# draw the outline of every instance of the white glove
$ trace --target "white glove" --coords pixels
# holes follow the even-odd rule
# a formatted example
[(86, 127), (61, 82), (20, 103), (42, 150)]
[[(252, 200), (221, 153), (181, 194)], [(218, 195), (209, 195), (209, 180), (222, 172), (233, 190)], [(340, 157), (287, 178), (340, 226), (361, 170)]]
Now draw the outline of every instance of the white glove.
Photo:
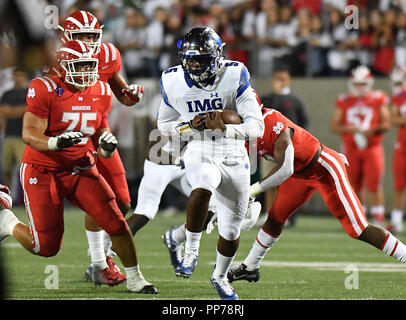
[(126, 89), (122, 89), (122, 92), (128, 97), (135, 103), (136, 103), (140, 102), (143, 96), (144, 87), (140, 85), (136, 84), (130, 84)]
[(211, 234), (211, 233), (215, 228), (217, 225), (217, 213), (215, 213), (211, 218), (211, 219), (208, 224), (206, 230), (206, 234)]
[(363, 133), (359, 131), (354, 134), (354, 138), (355, 144), (356, 144), (358, 149), (362, 150), (366, 148), (368, 143), (368, 140), (364, 133)]
[(103, 157), (107, 158), (111, 157), (117, 147), (118, 143), (117, 139), (116, 138), (111, 132), (106, 131), (105, 130), (99, 138), (99, 144), (101, 148), (101, 152)]

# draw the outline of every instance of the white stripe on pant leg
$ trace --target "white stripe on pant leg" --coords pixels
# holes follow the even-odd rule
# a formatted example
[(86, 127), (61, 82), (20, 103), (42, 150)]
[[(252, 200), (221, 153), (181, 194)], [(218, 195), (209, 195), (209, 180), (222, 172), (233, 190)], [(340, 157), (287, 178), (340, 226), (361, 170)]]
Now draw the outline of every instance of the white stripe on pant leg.
[(36, 232), (35, 226), (30, 207), (30, 203), (28, 197), (28, 195), (25, 189), (24, 181), (25, 175), (25, 170), (28, 164), (24, 163), (21, 165), (20, 172), (20, 180), (22, 188), (24, 192), (24, 200), (28, 215), (32, 232), (34, 239), (34, 243), (35, 245), (33, 249), (34, 252), (37, 253), (40, 251), (40, 245), (37, 230)]
[(360, 227), (359, 227), (352, 210), (342, 190), (340, 182), (338, 177), (331, 166), (324, 160), (321, 158), (319, 158), (318, 161), (324, 167), (325, 167), (332, 176), (335, 183), (336, 188), (339, 198), (342, 203), (354, 229), (358, 236), (359, 235), (363, 232), (362, 231)]
[(348, 181), (342, 168), (338, 162), (334, 157), (327, 153), (323, 151), (322, 150), (322, 155), (324, 156), (331, 161), (332, 161), (338, 171), (340, 175), (346, 190), (350, 197), (352, 203), (356, 211), (358, 217), (363, 226), (363, 227), (367, 227), (368, 223), (363, 214), (363, 210), (358, 204), (355, 197), (356, 197)]

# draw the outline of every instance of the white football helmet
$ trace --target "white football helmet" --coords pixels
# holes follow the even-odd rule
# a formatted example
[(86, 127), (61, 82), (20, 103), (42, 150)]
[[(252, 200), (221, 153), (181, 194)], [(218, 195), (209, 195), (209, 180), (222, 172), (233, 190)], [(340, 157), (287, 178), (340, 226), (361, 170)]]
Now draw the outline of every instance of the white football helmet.
[(366, 95), (372, 88), (374, 83), (374, 79), (371, 72), (369, 68), (363, 65), (361, 65), (352, 70), (350, 76), (348, 83), (348, 89), (351, 94), (358, 97)]
[(406, 88), (406, 71), (403, 67), (399, 66), (395, 66), (389, 76), (391, 84), (391, 89), (393, 94), (395, 94)]

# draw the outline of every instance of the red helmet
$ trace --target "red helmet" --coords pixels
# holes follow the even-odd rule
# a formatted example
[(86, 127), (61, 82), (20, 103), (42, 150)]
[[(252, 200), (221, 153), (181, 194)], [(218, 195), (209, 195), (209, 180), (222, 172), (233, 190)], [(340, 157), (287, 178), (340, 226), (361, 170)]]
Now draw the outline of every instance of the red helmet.
[(57, 53), (57, 59), (63, 70), (63, 75), (65, 82), (74, 86), (80, 89), (93, 85), (97, 82), (98, 74), (98, 60), (95, 55), (92, 48), (91, 48), (84, 42), (76, 40), (64, 43)]
[(74, 35), (81, 34), (94, 34), (94, 41), (85, 41), (94, 51), (96, 55), (99, 52), (101, 44), (102, 34), (102, 30), (103, 26), (100, 25), (97, 19), (94, 15), (87, 11), (76, 11), (66, 19), (62, 27), (60, 27), (64, 34), (62, 38), (63, 42), (75, 40)]
[(351, 71), (350, 77), (348, 83), (349, 92), (355, 96), (363, 96), (369, 92), (372, 88), (374, 83), (374, 79), (372, 74), (369, 68), (363, 65), (360, 65)]
[(406, 88), (406, 69), (401, 66), (395, 66), (392, 70), (389, 76), (391, 84), (392, 94), (396, 94), (400, 92)]

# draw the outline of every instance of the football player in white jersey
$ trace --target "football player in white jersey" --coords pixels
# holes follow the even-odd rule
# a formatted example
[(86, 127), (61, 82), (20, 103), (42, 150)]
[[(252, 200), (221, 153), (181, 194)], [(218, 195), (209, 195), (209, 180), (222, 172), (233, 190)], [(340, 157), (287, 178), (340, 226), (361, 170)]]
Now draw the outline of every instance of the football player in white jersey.
[[(210, 27), (197, 27), (188, 32), (182, 40), (178, 42), (178, 50), (181, 60), (181, 65), (170, 68), (162, 73), (161, 82), (161, 92), (162, 98), (158, 118), (158, 129), (165, 135), (178, 135), (189, 137), (190, 141), (184, 155), (185, 163), (186, 177), (192, 188), (187, 207), (185, 252), (183, 259), (174, 272), (179, 276), (189, 278), (197, 265), (200, 240), (204, 223), (207, 217), (209, 201), (213, 194), (216, 198), (219, 237), (217, 248), (216, 266), (211, 279), (212, 286), (218, 291), (221, 299), (238, 300), (238, 296), (228, 281), (226, 275), (235, 255), (238, 246), (241, 223), (248, 206), (248, 192), (250, 184), (250, 169), (248, 156), (245, 147), (245, 140), (255, 139), (262, 136), (264, 131), (264, 124), (259, 103), (249, 81), (249, 73), (244, 64), (236, 61), (225, 60), (223, 56), (223, 44), (220, 38)], [(239, 124), (224, 124), (219, 111), (225, 109), (236, 111), (243, 121)]]

